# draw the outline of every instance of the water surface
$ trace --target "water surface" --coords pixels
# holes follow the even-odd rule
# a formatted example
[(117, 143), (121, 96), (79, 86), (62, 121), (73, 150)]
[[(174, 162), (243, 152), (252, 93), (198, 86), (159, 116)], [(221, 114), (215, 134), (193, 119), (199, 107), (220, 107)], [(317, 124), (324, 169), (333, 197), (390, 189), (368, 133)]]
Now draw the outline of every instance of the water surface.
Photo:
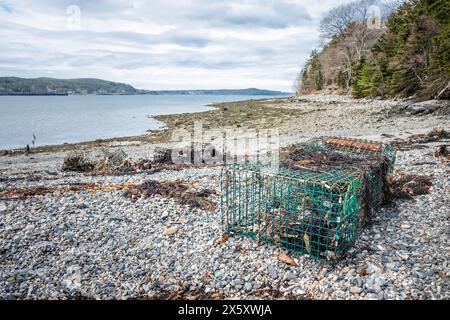
[(97, 95), (73, 96), (0, 96), (0, 149), (21, 148), (32, 142), (34, 133), (36, 137), (35, 146), (70, 143), (144, 134), (147, 130), (161, 128), (163, 124), (148, 117), (154, 115), (173, 114), (191, 112), (200, 112), (210, 110), (206, 105), (211, 103), (266, 98), (270, 96), (201, 95), (155, 95), (103, 96)]

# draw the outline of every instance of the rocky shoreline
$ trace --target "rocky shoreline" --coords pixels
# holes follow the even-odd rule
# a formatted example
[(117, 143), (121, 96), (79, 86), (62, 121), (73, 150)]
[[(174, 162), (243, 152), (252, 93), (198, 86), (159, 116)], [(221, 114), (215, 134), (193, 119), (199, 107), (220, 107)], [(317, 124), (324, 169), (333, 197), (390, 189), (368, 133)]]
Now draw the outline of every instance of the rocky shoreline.
[[(398, 151), (395, 174), (430, 175), (432, 184), (431, 192), (408, 199), (398, 199), (390, 206), (383, 207), (346, 257), (335, 264), (326, 264), (298, 255), (292, 255), (278, 248), (235, 236), (223, 240), (218, 209), (206, 209), (183, 204), (171, 197), (155, 196), (132, 199), (126, 195), (127, 188), (147, 180), (186, 183), (193, 191), (212, 190), (207, 196), (212, 203), (218, 203), (220, 166), (181, 167), (153, 172), (144, 170), (132, 174), (98, 175), (61, 171), (62, 162), (67, 155), (67, 150), (49, 149), (36, 153), (0, 156), (0, 299), (169, 299), (186, 298), (229, 299), (233, 298), (266, 299), (449, 299), (450, 209), (450, 173), (448, 160), (434, 154), (439, 146), (449, 143), (449, 138), (413, 144)], [(323, 135), (336, 135), (364, 138), (403, 145), (411, 135), (427, 133), (436, 127), (450, 129), (449, 106), (434, 107), (423, 112), (400, 101), (354, 100), (344, 97), (307, 96), (294, 99), (267, 100), (220, 104), (212, 112), (159, 117), (167, 124), (167, 130), (157, 133), (157, 137), (106, 142), (100, 145), (113, 150), (122, 149), (135, 160), (151, 156), (155, 141), (166, 142), (171, 130), (177, 127), (192, 128), (192, 122), (201, 118), (206, 127), (225, 126), (238, 123), (244, 127), (259, 127), (278, 128), (284, 145)], [(277, 258), (280, 253), (289, 254), (297, 265), (287, 264)], [(24, 190), (22, 194), (7, 191)]]

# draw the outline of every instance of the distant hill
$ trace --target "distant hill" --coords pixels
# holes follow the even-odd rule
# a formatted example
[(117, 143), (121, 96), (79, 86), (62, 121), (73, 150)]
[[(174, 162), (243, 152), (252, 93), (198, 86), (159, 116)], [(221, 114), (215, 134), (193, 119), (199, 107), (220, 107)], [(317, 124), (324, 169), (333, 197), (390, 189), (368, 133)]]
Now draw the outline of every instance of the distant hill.
[(65, 79), (43, 78), (28, 79), (15, 77), (2, 77), (0, 80), (0, 94), (26, 93), (39, 94), (47, 94), (58, 93), (62, 94), (66, 93), (71, 94), (135, 94), (139, 92), (131, 85), (97, 79), (91, 79), (87, 78), (83, 79)]
[(161, 95), (175, 95), (173, 94), (182, 95), (256, 95), (254, 96), (261, 95), (291, 95), (291, 93), (284, 92), (278, 91), (266, 90), (254, 88), (250, 88), (246, 89), (228, 89), (206, 90), (162, 90), (158, 91), (140, 90), (146, 94)]
[(89, 78), (71, 79), (37, 78), (31, 79), (12, 77), (0, 77), (0, 95), (26, 95), (69, 94), (86, 94), (109, 95), (113, 94), (132, 95), (138, 94), (161, 95), (181, 94), (186, 95), (212, 95), (210, 94), (222, 95), (290, 95), (290, 93), (268, 90), (263, 90), (254, 88), (244, 89), (197, 90), (164, 90), (158, 91), (137, 89), (132, 86), (127, 84)]

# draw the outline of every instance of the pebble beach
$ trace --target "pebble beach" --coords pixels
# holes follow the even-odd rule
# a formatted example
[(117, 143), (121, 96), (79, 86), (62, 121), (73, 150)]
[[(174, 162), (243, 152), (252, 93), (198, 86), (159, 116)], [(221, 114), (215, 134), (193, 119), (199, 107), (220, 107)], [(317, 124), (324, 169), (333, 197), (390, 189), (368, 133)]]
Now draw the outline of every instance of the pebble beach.
[[(397, 151), (394, 174), (432, 175), (432, 186), (428, 194), (418, 195), (410, 199), (396, 199), (394, 203), (381, 209), (344, 258), (332, 264), (314, 260), (304, 255), (292, 254), (280, 248), (233, 235), (223, 241), (219, 207), (209, 210), (178, 203), (177, 199), (162, 196), (144, 197), (133, 200), (126, 196), (126, 187), (116, 188), (149, 180), (163, 181), (180, 181), (191, 185), (194, 190), (214, 190), (208, 199), (217, 205), (220, 200), (220, 166), (191, 167), (117, 175), (91, 175), (60, 170), (68, 151), (61, 150), (0, 156), (0, 191), (53, 187), (51, 191), (22, 197), (0, 196), (0, 299), (169, 299), (173, 298), (236, 299), (449, 299), (450, 255), (450, 170), (448, 159), (434, 156), (437, 147), (450, 142), (448, 138)], [(321, 96), (306, 96), (268, 104), (269, 108), (304, 111), (298, 118), (279, 124), (283, 145), (325, 135), (335, 135), (373, 140), (387, 143), (426, 133), (437, 127), (450, 131), (448, 106), (411, 105), (402, 101), (355, 100), (345, 97)], [(134, 159), (147, 158), (149, 145), (141, 141), (129, 145), (110, 142), (110, 149), (122, 149)], [(64, 185), (91, 184), (105, 186), (97, 189), (65, 190)], [(295, 261), (293, 265), (280, 261), (279, 254), (287, 254)]]

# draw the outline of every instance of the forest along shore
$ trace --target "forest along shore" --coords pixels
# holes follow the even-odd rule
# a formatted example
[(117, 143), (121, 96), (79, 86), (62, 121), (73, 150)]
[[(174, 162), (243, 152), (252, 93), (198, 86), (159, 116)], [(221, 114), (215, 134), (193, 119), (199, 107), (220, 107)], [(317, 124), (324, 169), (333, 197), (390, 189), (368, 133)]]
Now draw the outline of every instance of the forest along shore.
[[(450, 269), (447, 258), (450, 249), (449, 230), (450, 184), (449, 157), (445, 146), (450, 144), (450, 115), (448, 103), (433, 101), (418, 103), (403, 101), (357, 100), (339, 96), (303, 96), (294, 98), (216, 104), (214, 110), (204, 113), (158, 116), (166, 125), (166, 129), (143, 136), (85, 143), (80, 145), (88, 150), (99, 149), (116, 156), (121, 149), (130, 157), (116, 168), (105, 166), (104, 162), (89, 163), (73, 172), (66, 159), (74, 145), (38, 148), (30, 154), (7, 154), (0, 156), (0, 253), (2, 260), (0, 295), (1, 299), (54, 298), (187, 298), (326, 299), (448, 299)], [(295, 263), (289, 265), (277, 258), (282, 249), (238, 237), (222, 237), (218, 207), (220, 167), (204, 165), (176, 165), (147, 161), (154, 145), (166, 145), (173, 129), (180, 128), (191, 129), (195, 120), (202, 120), (205, 128), (239, 125), (245, 128), (279, 128), (282, 146), (324, 135), (335, 135), (368, 139), (393, 143), (398, 149), (394, 184), (396, 197), (393, 204), (383, 207), (346, 257), (335, 265), (322, 264), (304, 256), (289, 254)]]

